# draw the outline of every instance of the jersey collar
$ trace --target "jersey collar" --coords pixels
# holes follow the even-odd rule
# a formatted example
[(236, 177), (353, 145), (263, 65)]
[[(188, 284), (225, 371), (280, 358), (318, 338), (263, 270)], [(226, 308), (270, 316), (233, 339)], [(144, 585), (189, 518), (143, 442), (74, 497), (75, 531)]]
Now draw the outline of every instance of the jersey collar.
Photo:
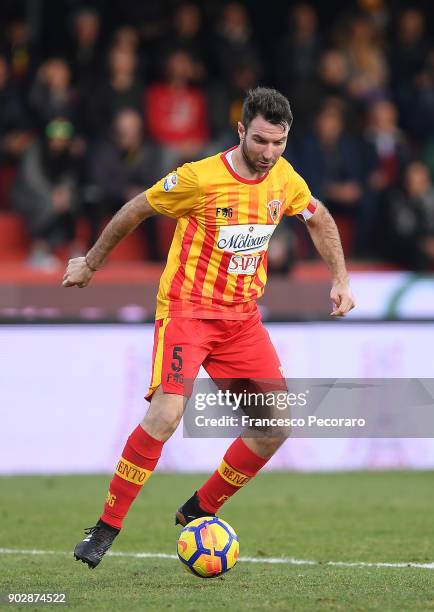
[(236, 145), (220, 154), (221, 159), (229, 172), (235, 179), (242, 183), (250, 185), (259, 184), (267, 178), (269, 171), (262, 176), (258, 179), (247, 179), (241, 176), (232, 168), (227, 159), (226, 156), (227, 153), (236, 149), (238, 145)]

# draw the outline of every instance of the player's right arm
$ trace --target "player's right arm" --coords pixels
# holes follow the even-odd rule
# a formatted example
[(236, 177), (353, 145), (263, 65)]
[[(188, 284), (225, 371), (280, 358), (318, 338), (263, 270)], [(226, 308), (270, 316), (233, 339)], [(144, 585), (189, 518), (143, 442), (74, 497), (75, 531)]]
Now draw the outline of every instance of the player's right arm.
[(66, 271), (63, 278), (63, 287), (77, 286), (82, 288), (87, 286), (95, 273), (101, 266), (104, 262), (109, 254), (120, 241), (130, 233), (144, 220), (156, 214), (156, 210), (151, 207), (146, 196), (145, 191), (126, 203), (114, 216), (105, 228), (93, 247), (89, 250), (85, 257), (79, 257), (69, 260)]
[(92, 278), (93, 274), (99, 269), (115, 246), (144, 220), (156, 214), (162, 214), (176, 219), (186, 215), (194, 214), (200, 204), (200, 187), (198, 177), (191, 163), (187, 163), (157, 182), (145, 192), (140, 194), (125, 204), (114, 216), (105, 228), (93, 247), (89, 251), (85, 257), (74, 258), (69, 261), (63, 280), (63, 287), (79, 286), (86, 287)]

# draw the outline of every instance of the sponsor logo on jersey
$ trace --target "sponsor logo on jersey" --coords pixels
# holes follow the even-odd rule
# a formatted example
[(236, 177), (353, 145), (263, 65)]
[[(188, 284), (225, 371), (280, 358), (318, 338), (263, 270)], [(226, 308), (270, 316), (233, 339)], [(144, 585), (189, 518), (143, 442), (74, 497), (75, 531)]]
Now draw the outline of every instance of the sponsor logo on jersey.
[(234, 254), (231, 258), (227, 270), (228, 273), (237, 274), (244, 274), (248, 275), (255, 274), (259, 264), (260, 255), (240, 255)]
[(268, 243), (276, 227), (265, 224), (256, 224), (254, 225), (228, 225), (219, 228), (219, 232), (217, 240), (217, 247), (225, 251), (233, 253), (243, 253), (247, 254), (260, 252), (268, 249)]
[(163, 186), (164, 190), (167, 192), (171, 191), (177, 184), (178, 182), (178, 177), (176, 172), (174, 172), (168, 176), (164, 179)]
[(227, 207), (219, 208), (220, 207), (216, 208), (216, 217), (228, 218), (232, 218), (233, 214), (233, 208), (231, 207)]
[(280, 216), (280, 213), (282, 204), (280, 200), (271, 200), (267, 205), (270, 217), (273, 223), (275, 223), (279, 220)]

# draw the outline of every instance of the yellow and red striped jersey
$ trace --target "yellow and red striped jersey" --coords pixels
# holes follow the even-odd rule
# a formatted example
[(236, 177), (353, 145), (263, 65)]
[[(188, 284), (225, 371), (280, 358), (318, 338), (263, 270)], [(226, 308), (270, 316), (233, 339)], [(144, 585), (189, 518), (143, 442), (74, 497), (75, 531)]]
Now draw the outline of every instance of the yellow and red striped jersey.
[(309, 209), (311, 194), (306, 183), (285, 159), (281, 158), (269, 172), (257, 180), (244, 179), (235, 172), (227, 157), (228, 151), (199, 161), (185, 164), (159, 181), (145, 193), (152, 208), (157, 212), (178, 219), (166, 266), (161, 278), (157, 299), (156, 319), (171, 317), (243, 319), (250, 317), (257, 310), (256, 301), (263, 293), (267, 278), (267, 251), (270, 238), (283, 215), (297, 215)]

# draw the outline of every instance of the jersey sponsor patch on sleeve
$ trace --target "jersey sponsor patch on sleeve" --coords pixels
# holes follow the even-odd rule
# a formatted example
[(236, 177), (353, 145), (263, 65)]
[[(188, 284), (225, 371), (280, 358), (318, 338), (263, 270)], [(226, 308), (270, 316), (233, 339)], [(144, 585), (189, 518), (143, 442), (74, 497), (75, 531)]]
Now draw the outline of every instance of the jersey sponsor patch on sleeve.
[(164, 190), (167, 192), (171, 191), (178, 183), (178, 177), (176, 172), (174, 172), (168, 176), (164, 179), (163, 186)]
[(318, 201), (314, 198), (312, 198), (309, 203), (307, 207), (297, 214), (297, 217), (299, 217), (306, 221), (312, 217), (316, 210), (318, 205)]

